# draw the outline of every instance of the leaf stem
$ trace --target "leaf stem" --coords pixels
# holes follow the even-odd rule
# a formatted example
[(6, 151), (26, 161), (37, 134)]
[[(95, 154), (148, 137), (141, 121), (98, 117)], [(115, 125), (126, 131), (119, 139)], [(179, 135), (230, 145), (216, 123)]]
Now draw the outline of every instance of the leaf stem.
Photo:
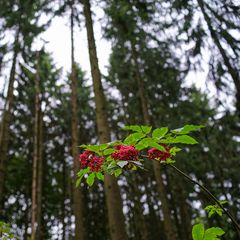
[(195, 180), (193, 179), (189, 176), (183, 172), (175, 166), (171, 164), (168, 164), (168, 165), (186, 178), (193, 183), (199, 186), (209, 197), (211, 199), (218, 205), (231, 220), (233, 224), (236, 229), (238, 234), (239, 234), (240, 230), (240, 226), (239, 225), (232, 215), (226, 210), (215, 196), (205, 187)]

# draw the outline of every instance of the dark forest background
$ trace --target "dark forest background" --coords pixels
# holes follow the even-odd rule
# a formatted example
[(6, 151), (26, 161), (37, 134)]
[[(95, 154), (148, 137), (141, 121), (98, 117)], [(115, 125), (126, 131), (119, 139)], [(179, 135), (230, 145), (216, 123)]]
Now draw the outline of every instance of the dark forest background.
[[(202, 221), (206, 227), (220, 226), (227, 232), (222, 239), (239, 239), (226, 216), (207, 218), (207, 212), (203, 209), (210, 203), (205, 194), (196, 186), (191, 185), (170, 169), (149, 164), (146, 171), (126, 172), (119, 178), (107, 178), (105, 183), (97, 182), (90, 188), (83, 182), (80, 188), (75, 188), (75, 177), (80, 168), (78, 158), (80, 152), (79, 145), (115, 140), (124, 136), (121, 128), (125, 125), (141, 124), (162, 127), (177, 128), (187, 124), (201, 124), (207, 127), (195, 134), (200, 144), (187, 148), (177, 156), (177, 166), (209, 188), (219, 200), (228, 200), (227, 208), (240, 222), (240, 119), (240, 3), (236, 0), (121, 0), (117, 1), (107, 0), (90, 1), (86, 0), (0, 0), (0, 79), (3, 87), (0, 98), (0, 220), (10, 224), (13, 231), (20, 239), (59, 239), (123, 240), (127, 239), (142, 240), (190, 240), (192, 224)], [(71, 69), (63, 76), (62, 69), (57, 68), (52, 54), (43, 47), (36, 50), (34, 43), (49, 28), (56, 17), (69, 18), (69, 24), (71, 44)], [(101, 21), (103, 38), (111, 42), (112, 47), (107, 74), (101, 75), (98, 65), (93, 26), (95, 20)], [(87, 30), (89, 54), (91, 66), (91, 77), (87, 78), (85, 73), (77, 63), (74, 46), (81, 44), (73, 35), (80, 29)], [(206, 83), (214, 86), (213, 94), (207, 90), (202, 92), (195, 86), (196, 80), (191, 78), (193, 85), (186, 84), (186, 77), (191, 73), (198, 73), (207, 66), (208, 71)], [(104, 17), (98, 19), (94, 12), (96, 6), (104, 10)], [(40, 21), (43, 16), (49, 21)], [(59, 51), (64, 51), (64, 41), (63, 46)]]

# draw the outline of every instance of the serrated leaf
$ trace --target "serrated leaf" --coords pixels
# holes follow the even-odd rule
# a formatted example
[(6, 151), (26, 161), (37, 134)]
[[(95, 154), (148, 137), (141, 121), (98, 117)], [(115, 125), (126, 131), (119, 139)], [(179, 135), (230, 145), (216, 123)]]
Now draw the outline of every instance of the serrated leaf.
[(146, 134), (138, 132), (139, 133), (134, 133), (129, 135), (124, 141), (125, 144), (130, 144), (134, 143), (138, 141), (144, 137), (146, 136)]
[(128, 161), (118, 161), (117, 164), (119, 166), (122, 168), (128, 164)]
[(166, 127), (161, 127), (163, 128), (158, 128), (153, 131), (152, 136), (153, 138), (157, 138), (164, 137), (168, 131), (168, 128)]
[(109, 149), (105, 149), (103, 153), (103, 155), (109, 155), (117, 151), (116, 149), (110, 148)]
[(185, 125), (184, 127), (177, 129), (172, 130), (171, 132), (175, 133), (176, 134), (187, 134), (193, 131), (198, 131), (200, 129), (206, 127), (202, 125)]
[(203, 224), (199, 223), (199, 224), (194, 225), (192, 229), (192, 234), (193, 240), (203, 240), (204, 234), (204, 228)]
[(86, 181), (89, 186), (92, 186), (94, 182), (95, 178), (95, 172), (93, 172), (87, 177), (87, 181)]
[(174, 140), (172, 141), (175, 143), (190, 144), (197, 144), (198, 142), (193, 138), (187, 135), (179, 135), (181, 136), (176, 136)]
[(99, 180), (104, 181), (104, 176), (101, 172), (97, 172), (96, 175), (96, 176)]

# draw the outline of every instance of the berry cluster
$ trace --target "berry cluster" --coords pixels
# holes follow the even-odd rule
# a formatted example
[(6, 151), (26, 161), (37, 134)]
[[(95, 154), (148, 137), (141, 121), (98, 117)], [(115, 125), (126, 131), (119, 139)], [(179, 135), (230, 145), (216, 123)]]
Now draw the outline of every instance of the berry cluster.
[(169, 152), (170, 148), (164, 146), (166, 151), (161, 151), (155, 148), (150, 148), (152, 149), (148, 150), (148, 158), (153, 159), (158, 159), (160, 161), (164, 161), (169, 158), (171, 157), (171, 153)]
[(118, 150), (118, 151), (112, 154), (111, 153), (111, 157), (115, 160), (128, 160), (137, 161), (139, 158), (139, 151), (133, 146), (126, 146), (121, 144), (117, 144), (119, 145), (116, 145), (115, 149)]
[(93, 172), (97, 172), (101, 170), (101, 167), (104, 161), (104, 158), (102, 157), (97, 156), (92, 152), (88, 150), (86, 150), (79, 156), (79, 160), (81, 164), (82, 168), (85, 168), (89, 166), (91, 171)]

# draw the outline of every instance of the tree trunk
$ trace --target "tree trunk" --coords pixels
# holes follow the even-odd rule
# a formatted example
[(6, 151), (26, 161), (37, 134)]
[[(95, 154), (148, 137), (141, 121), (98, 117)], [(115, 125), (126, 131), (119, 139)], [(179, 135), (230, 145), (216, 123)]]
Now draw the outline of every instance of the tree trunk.
[[(79, 140), (78, 116), (77, 95), (77, 77), (75, 61), (74, 56), (74, 31), (73, 6), (74, 2), (71, 1), (71, 38), (71, 107), (72, 113), (71, 120), (71, 124), (72, 134), (71, 132), (72, 139), (71, 143), (73, 161), (74, 179), (75, 183), (77, 179), (77, 174), (80, 169), (79, 154), (78, 150)], [(82, 240), (84, 239), (85, 230), (84, 228), (83, 205), (82, 191), (81, 187), (73, 187), (73, 208), (75, 219), (75, 239)]]
[[(168, 199), (167, 198), (166, 190), (164, 185), (163, 182), (160, 165), (158, 162), (154, 161), (153, 163), (153, 167), (156, 180), (157, 184), (157, 187), (160, 199), (162, 205), (161, 205), (164, 217), (164, 229), (168, 240), (174, 240), (176, 239), (176, 235), (174, 230), (174, 226), (173, 222), (171, 218), (171, 212)], [(135, 46), (133, 42), (131, 42), (132, 53), (133, 61), (134, 61), (136, 78), (138, 86), (139, 93), (142, 109), (144, 124), (148, 125), (151, 123), (150, 116), (148, 111), (148, 107), (146, 99), (144, 92), (144, 84), (140, 73), (138, 60), (137, 58), (137, 54)]]
[(197, 0), (199, 6), (201, 10), (203, 15), (206, 22), (212, 38), (218, 49), (223, 59), (224, 63), (228, 70), (228, 71), (232, 78), (235, 86), (236, 92), (236, 108), (239, 114), (240, 114), (240, 76), (237, 70), (232, 65), (225, 51), (220, 42), (217, 34), (214, 30), (211, 24), (211, 20), (207, 14), (204, 7), (204, 2), (201, 0)]
[(38, 125), (39, 123), (38, 132), (39, 130), (38, 136), (39, 140), (38, 153), (38, 166), (37, 193), (37, 202), (38, 212), (37, 216), (38, 230), (37, 235), (38, 233), (37, 239), (41, 240), (42, 238), (42, 196), (42, 190), (43, 184), (42, 186), (43, 176), (43, 113), (40, 107), (39, 112), (39, 120)]
[(193, 239), (192, 238), (191, 233), (191, 217), (189, 213), (189, 207), (186, 201), (186, 196), (185, 198), (184, 190), (181, 188), (176, 191), (176, 195), (178, 193), (179, 200), (180, 214), (181, 218), (181, 222), (182, 226), (185, 226), (182, 229), (182, 233), (184, 237), (184, 239), (189, 240)]
[(37, 63), (35, 81), (35, 99), (34, 122), (34, 128), (33, 155), (32, 178), (32, 209), (31, 226), (32, 230), (31, 237), (32, 240), (36, 240), (40, 239), (39, 233), (41, 220), (41, 195), (42, 190), (40, 185), (42, 181), (41, 176), (42, 178), (42, 173), (40, 173), (40, 170), (42, 170), (42, 160), (39, 158), (43, 155), (42, 154), (40, 150), (40, 145), (42, 145), (42, 143), (40, 143), (41, 122), (40, 117), (41, 113), (40, 88), (39, 62), (40, 60), (39, 52), (37, 52)]
[[(133, 178), (132, 185), (133, 195), (133, 199), (135, 211), (135, 215), (136, 219), (137, 230), (139, 233), (139, 240), (148, 240), (149, 238), (148, 234), (149, 235), (145, 219), (143, 213), (144, 210), (143, 205), (140, 201), (141, 197), (142, 196), (138, 187), (139, 185), (138, 176), (135, 175)], [(141, 229), (141, 231), (138, 230)]]
[[(98, 135), (100, 143), (105, 143), (111, 141), (110, 135), (110, 131), (108, 122), (107, 117), (107, 112), (105, 98), (101, 81), (101, 77), (99, 68), (95, 43), (91, 13), (91, 9), (89, 0), (82, 0), (84, 7), (84, 12), (86, 24), (87, 33), (88, 41), (89, 54), (93, 84), (95, 98), (96, 110), (96, 119), (97, 123)], [(125, 229), (124, 218), (122, 210), (122, 202), (118, 185), (117, 184), (117, 180), (112, 176), (106, 174), (104, 184), (108, 213), (108, 222), (110, 231), (111, 239), (114, 240), (123, 240), (127, 239), (127, 235)]]
[[(65, 207), (66, 191), (66, 165), (65, 158), (63, 157), (62, 160), (63, 167), (62, 178), (62, 196), (61, 215), (62, 213), (61, 217), (61, 221), (63, 226), (62, 229), (62, 239), (66, 239), (66, 225), (65, 220), (66, 214)], [(63, 150), (62, 156), (65, 156), (64, 155), (64, 151)]]
[(2, 214), (4, 190), (4, 185), (5, 167), (7, 156), (8, 147), (9, 141), (9, 130), (12, 117), (12, 113), (11, 113), (13, 105), (14, 99), (13, 90), (14, 92), (14, 86), (16, 67), (18, 52), (18, 44), (19, 32), (17, 32), (16, 35), (14, 46), (14, 50), (12, 64), (10, 73), (9, 82), (6, 101), (2, 119), (0, 135), (0, 219), (2, 215)]

